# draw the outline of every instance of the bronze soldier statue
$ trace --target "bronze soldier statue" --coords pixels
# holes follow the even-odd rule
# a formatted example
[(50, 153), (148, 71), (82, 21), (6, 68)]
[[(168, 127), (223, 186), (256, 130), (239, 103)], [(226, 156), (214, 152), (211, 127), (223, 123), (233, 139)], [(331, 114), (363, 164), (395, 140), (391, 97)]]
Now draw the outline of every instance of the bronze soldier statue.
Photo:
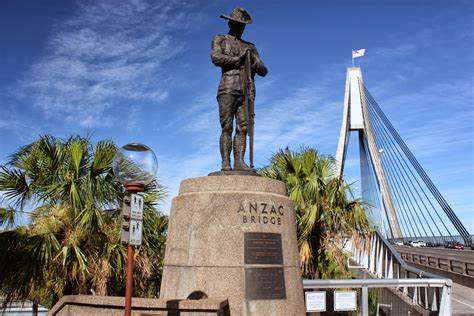
[[(236, 129), (233, 142), (234, 165), (233, 169), (240, 171), (253, 171), (253, 105), (255, 94), (254, 76), (257, 74), (263, 77), (267, 74), (267, 69), (261, 60), (255, 46), (251, 43), (241, 39), (246, 24), (252, 23), (251, 16), (242, 8), (236, 7), (229, 16), (223, 15), (220, 17), (228, 20), (229, 31), (227, 35), (216, 35), (212, 41), (212, 51), (211, 55), (213, 64), (222, 68), (222, 75), (218, 90), (217, 100), (219, 104), (219, 110), (220, 122), (222, 130), (220, 138), (220, 151), (222, 159), (222, 171), (231, 171), (230, 155), (232, 150), (232, 136), (234, 115), (236, 120)], [(250, 137), (250, 169), (246, 164), (244, 159), (247, 132)]]

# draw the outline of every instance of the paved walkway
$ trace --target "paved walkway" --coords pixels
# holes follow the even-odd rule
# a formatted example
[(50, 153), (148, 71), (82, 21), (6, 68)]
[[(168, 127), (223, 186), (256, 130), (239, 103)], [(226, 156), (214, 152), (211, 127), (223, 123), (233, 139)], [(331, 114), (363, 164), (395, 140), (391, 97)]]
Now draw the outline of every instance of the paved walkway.
[(474, 289), (454, 283), (453, 285), (452, 298), (452, 315), (474, 315)]

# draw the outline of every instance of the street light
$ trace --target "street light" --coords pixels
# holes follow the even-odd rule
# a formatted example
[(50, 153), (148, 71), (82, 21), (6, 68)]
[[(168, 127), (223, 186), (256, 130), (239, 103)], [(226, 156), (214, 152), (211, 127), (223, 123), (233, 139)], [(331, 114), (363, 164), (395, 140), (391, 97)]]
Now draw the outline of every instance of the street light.
[(130, 190), (140, 192), (138, 191), (143, 191), (143, 187), (151, 182), (154, 178), (158, 168), (158, 164), (156, 156), (152, 150), (146, 145), (138, 143), (131, 143), (124, 146), (118, 150), (113, 160), (113, 170), (115, 175), (128, 191)]
[(127, 264), (126, 287), (125, 316), (131, 316), (131, 308), (133, 284), (133, 246), (141, 245), (143, 210), (143, 197), (136, 193), (143, 192), (145, 185), (149, 184), (154, 178), (158, 168), (158, 164), (156, 156), (152, 150), (147, 146), (139, 143), (130, 143), (119, 149), (113, 159), (113, 171), (118, 180), (124, 185), (126, 192), (123, 205), (123, 217), (121, 243), (127, 244)]

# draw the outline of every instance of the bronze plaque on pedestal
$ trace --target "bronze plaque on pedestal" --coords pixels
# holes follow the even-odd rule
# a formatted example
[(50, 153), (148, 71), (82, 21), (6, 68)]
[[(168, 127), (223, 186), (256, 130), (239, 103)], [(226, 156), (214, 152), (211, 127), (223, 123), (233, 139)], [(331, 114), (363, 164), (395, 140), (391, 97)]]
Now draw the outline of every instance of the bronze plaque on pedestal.
[(283, 268), (245, 268), (246, 300), (271, 300), (286, 299), (284, 272)]
[(282, 243), (281, 238), (281, 234), (275, 233), (247, 232), (244, 235), (244, 264), (283, 264)]

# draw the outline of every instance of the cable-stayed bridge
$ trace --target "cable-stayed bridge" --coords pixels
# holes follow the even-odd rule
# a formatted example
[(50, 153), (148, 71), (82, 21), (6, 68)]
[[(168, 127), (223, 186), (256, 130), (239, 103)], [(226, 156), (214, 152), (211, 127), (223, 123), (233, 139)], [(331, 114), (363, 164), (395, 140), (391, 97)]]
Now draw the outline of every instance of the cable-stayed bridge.
[(469, 247), (472, 242), (472, 237), (427, 174), (381, 109), (364, 84), (360, 68), (349, 68), (347, 73), (343, 120), (336, 156), (338, 163), (338, 174), (342, 176), (350, 131), (358, 132), (361, 173), (362, 198), (367, 203), (366, 212), (370, 219), (386, 238), (396, 241), (408, 241), (416, 239), (422, 239), (426, 242), (435, 245), (443, 245), (451, 241), (459, 241)]
[[(343, 175), (350, 133), (355, 132), (358, 136), (361, 178), (362, 199), (365, 203), (365, 210), (375, 230), (369, 240), (349, 240), (343, 245), (351, 255), (350, 267), (356, 271), (359, 279), (351, 280), (304, 280), (304, 289), (341, 288), (361, 288), (361, 315), (369, 315), (368, 288), (378, 288), (377, 315), (441, 315), (474, 314), (474, 298), (471, 294), (474, 283), (474, 250), (470, 250), (473, 238), (405, 143), (364, 84), (361, 70), (358, 66), (347, 69), (342, 125), (336, 155), (338, 176)], [(443, 246), (455, 242), (462, 243), (468, 250), (458, 250), (444, 249)], [(411, 241), (421, 241), (432, 248), (405, 246)]]

